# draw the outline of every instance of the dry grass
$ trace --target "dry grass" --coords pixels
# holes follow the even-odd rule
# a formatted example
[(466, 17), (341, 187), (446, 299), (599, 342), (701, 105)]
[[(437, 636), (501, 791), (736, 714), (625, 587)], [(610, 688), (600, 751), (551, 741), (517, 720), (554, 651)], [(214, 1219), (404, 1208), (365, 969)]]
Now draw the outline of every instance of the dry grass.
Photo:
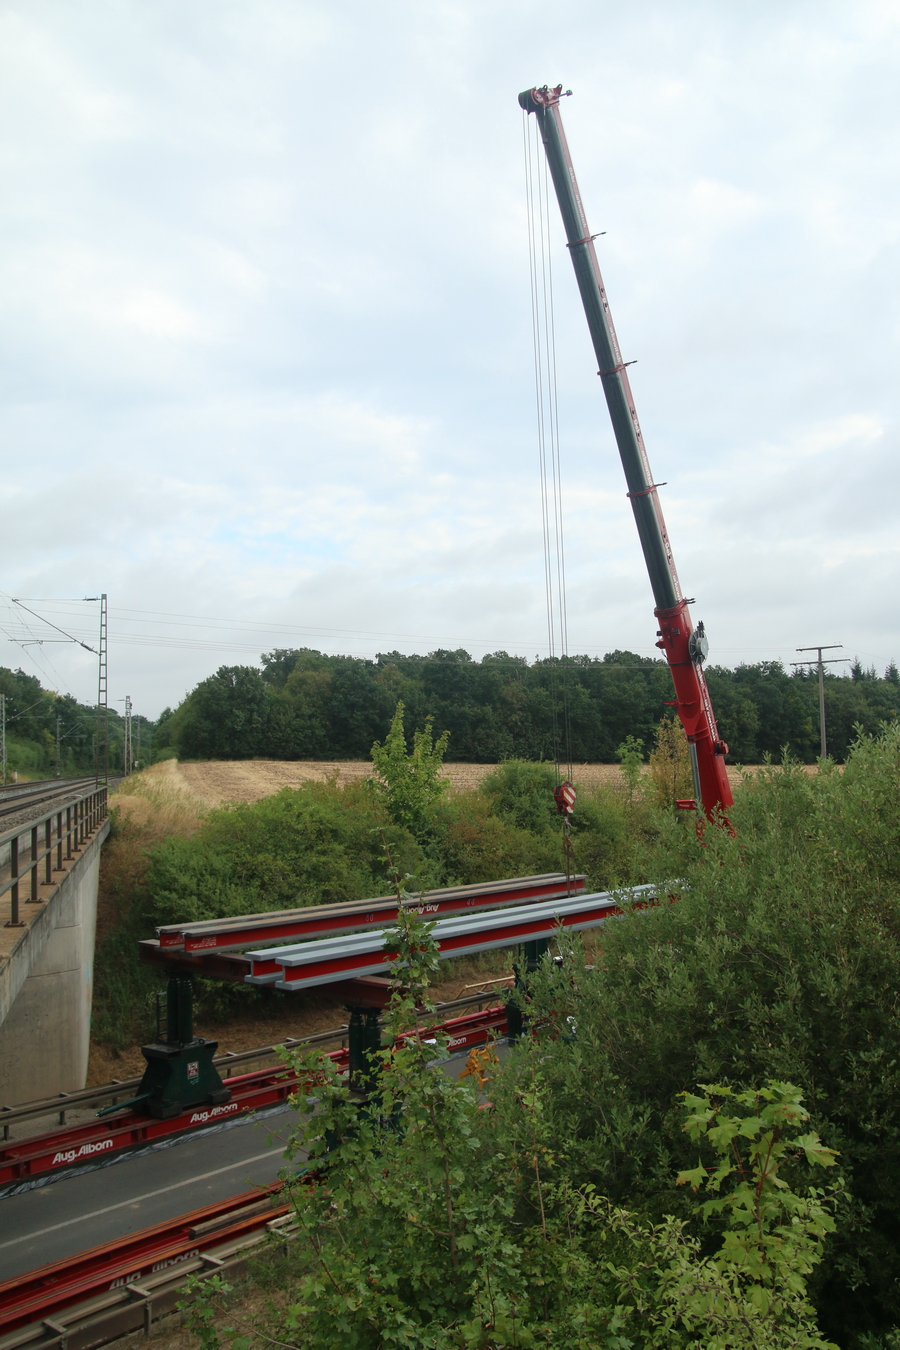
[[(206, 808), (234, 801), (255, 802), (286, 787), (297, 788), (310, 781), (324, 781), (331, 779), (342, 785), (370, 776), (374, 771), (370, 761), (341, 761), (333, 762), (255, 760), (178, 763), (171, 761), (154, 767), (169, 770), (170, 778)], [(453, 791), (464, 791), (477, 788), (488, 774), (497, 768), (496, 764), (444, 763), (441, 775), (448, 780)], [(585, 786), (600, 784), (625, 785), (618, 765), (586, 765), (575, 768), (575, 783)]]
[[(297, 788), (307, 782), (331, 779), (343, 785), (372, 775), (373, 767), (370, 761), (281, 761), (256, 759), (254, 760), (195, 762), (180, 764), (175, 761), (166, 761), (148, 772), (166, 771), (166, 782), (193, 797), (203, 810), (234, 801), (255, 802), (286, 787)], [(441, 771), (454, 792), (475, 789), (497, 766), (493, 764), (445, 763)], [(575, 766), (572, 774), (577, 787), (608, 786), (624, 788), (625, 782), (620, 765), (586, 764)], [(728, 775), (733, 789), (741, 784), (741, 770), (730, 765)], [(642, 770), (649, 773), (649, 766), (644, 765)]]
[(129, 777), (110, 798), (110, 806), (114, 814), (115, 830), (102, 852), (98, 900), (97, 937), (98, 942), (122, 921), (124, 907), (143, 882), (147, 868), (147, 849), (173, 835), (187, 837), (195, 833), (202, 822), (204, 812), (196, 797), (180, 783), (174, 763), (165, 762)]

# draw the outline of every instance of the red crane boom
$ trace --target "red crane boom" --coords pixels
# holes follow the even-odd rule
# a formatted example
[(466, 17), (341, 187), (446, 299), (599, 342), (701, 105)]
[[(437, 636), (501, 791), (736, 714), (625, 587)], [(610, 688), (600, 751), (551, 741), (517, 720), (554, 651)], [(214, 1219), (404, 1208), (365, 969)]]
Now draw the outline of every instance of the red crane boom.
[(598, 365), (656, 606), (658, 646), (666, 656), (675, 686), (677, 710), (691, 749), (695, 796), (709, 819), (725, 813), (733, 801), (724, 761), (729, 747), (720, 739), (702, 666), (708, 647), (702, 622), (694, 630), (686, 600), (682, 592), (656, 487), (652, 475), (633, 399), (561, 119), (559, 104), (563, 91), (561, 86), (528, 89), (519, 95), (520, 106), (538, 122)]

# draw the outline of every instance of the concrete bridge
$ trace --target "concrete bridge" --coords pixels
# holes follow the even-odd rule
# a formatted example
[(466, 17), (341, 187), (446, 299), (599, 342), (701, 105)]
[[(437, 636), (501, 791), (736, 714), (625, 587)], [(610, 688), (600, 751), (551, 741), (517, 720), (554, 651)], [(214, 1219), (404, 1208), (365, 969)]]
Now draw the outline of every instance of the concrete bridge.
[(0, 837), (0, 1048), (0, 1106), (82, 1089), (87, 1075), (100, 849), (109, 831), (105, 786), (92, 779), (52, 785), (31, 794), (31, 802), (0, 799), (0, 813), (14, 818)]

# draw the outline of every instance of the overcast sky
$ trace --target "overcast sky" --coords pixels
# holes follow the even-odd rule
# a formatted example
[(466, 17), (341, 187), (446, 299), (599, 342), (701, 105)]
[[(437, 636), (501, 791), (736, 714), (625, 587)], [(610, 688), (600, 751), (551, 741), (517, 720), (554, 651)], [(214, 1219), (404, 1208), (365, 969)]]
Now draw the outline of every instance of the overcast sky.
[[(153, 717), (221, 664), (253, 663), (275, 645), (357, 654), (464, 647), (476, 657), (501, 648), (533, 658), (547, 650), (519, 90), (550, 81), (574, 90), (563, 117), (605, 279), (640, 416), (683, 584), (720, 664), (796, 658), (795, 647), (834, 642), (879, 671), (900, 654), (898, 494), (900, 323), (900, 0), (846, 3), (534, 0), (0, 0), (3, 525), (0, 589), (93, 646), (98, 606), (77, 598), (109, 593), (111, 702), (132, 695), (136, 710)], [(653, 602), (561, 229), (553, 244), (570, 652), (656, 652)], [(97, 660), (43, 623), (0, 598), (0, 661), (93, 703)]]

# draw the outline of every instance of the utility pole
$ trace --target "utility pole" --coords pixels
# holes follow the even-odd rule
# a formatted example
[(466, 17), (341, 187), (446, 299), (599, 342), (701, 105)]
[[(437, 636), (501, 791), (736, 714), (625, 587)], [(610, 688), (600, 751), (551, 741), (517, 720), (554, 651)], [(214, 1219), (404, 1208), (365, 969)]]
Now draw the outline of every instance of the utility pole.
[(60, 778), (61, 774), (60, 741), (60, 730), (61, 716), (57, 713), (56, 720), (56, 776)]
[(99, 596), (100, 604), (99, 652), (98, 669), (98, 690), (95, 753), (95, 773), (98, 785), (102, 779), (104, 783), (108, 782), (109, 770), (108, 688), (107, 675), (107, 647), (108, 643), (107, 626), (108, 619), (107, 594), (103, 593)]
[(132, 730), (131, 726), (132, 716), (132, 707), (130, 695), (125, 697), (125, 718), (124, 741), (124, 772), (126, 776), (131, 772), (132, 764)]
[(824, 664), (840, 663), (850, 658), (835, 658), (823, 660), (822, 655), (823, 650), (842, 648), (842, 644), (828, 644), (823, 646), (814, 646), (796, 649), (797, 651), (812, 650), (817, 652), (817, 661), (809, 660), (790, 663), (795, 666), (817, 665), (818, 669), (820, 725), (821, 751), (821, 759), (826, 758), (827, 754), (824, 685)]
[(6, 694), (0, 694), (0, 757), (2, 757), (2, 783), (6, 784), (7, 770), (6, 729)]

